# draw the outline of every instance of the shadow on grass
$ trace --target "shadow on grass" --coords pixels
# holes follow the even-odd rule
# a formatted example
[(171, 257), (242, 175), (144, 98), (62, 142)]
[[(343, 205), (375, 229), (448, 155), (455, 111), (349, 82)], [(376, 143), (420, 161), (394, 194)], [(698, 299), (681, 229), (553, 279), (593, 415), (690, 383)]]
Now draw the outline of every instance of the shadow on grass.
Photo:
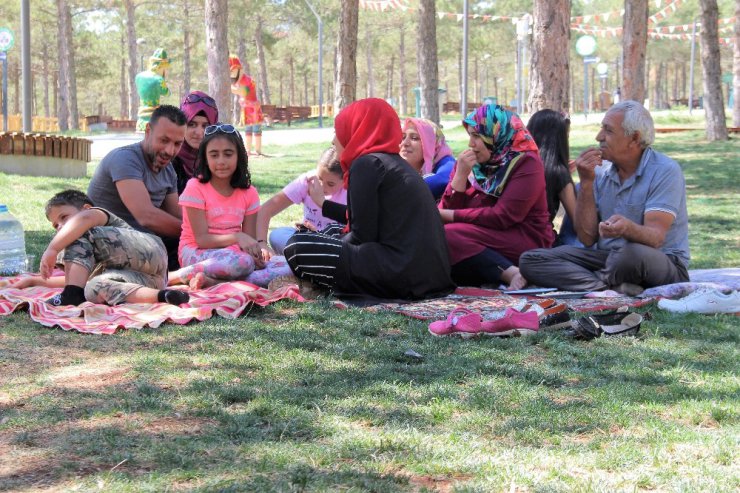
[[(0, 477), (5, 488), (20, 489), (98, 475), (125, 460), (108, 478), (116, 482), (143, 481), (156, 470), (158, 481), (170, 473), (209, 479), (201, 487), (238, 490), (287, 489), (297, 480), (330, 487), (365, 484), (386, 492), (406, 483), (406, 476), (383, 475), (351, 464), (377, 463), (379, 454), (395, 454), (421, 462), (437, 453), (395, 433), (413, 429), (415, 434), (474, 434), (491, 440), (539, 448), (568, 437), (601, 436), (615, 426), (630, 427), (651, 416), (644, 406), (668, 407), (697, 401), (723, 406), (737, 398), (733, 386), (686, 385), (686, 379), (722, 380), (737, 370), (733, 352), (739, 338), (723, 317), (701, 318), (705, 326), (686, 333), (685, 324), (697, 325), (695, 319), (659, 317), (657, 327), (645, 322), (645, 340), (632, 338), (572, 342), (552, 333), (524, 339), (462, 341), (428, 337), (425, 323), (397, 316), (353, 310), (337, 311), (319, 303), (284, 312), (284, 304), (252, 311), (252, 316), (231, 321), (215, 319), (200, 324), (104, 337), (72, 336), (51, 330), (49, 338), (27, 335), (41, 355), (51, 343), (80, 348), (83, 359), (91, 362), (110, 351), (127, 355), (129, 381), (96, 389), (63, 388), (45, 380), (48, 368), (30, 354), (29, 365), (43, 365), (25, 378), (40, 388), (0, 410), (8, 419), (2, 433), (19, 455), (42, 453), (55, 459), (33, 467), (32, 461)], [(296, 471), (294, 459), (310, 452), (343, 465), (336, 471), (312, 465)], [(338, 438), (344, 425), (368, 431), (362, 438)], [(723, 411), (714, 417), (721, 424), (737, 422), (737, 413)], [(412, 362), (401, 355), (409, 347), (425, 356), (421, 362)], [(233, 479), (216, 479), (220, 470), (228, 477), (236, 473), (222, 462), (246, 468)], [(247, 451), (261, 449), (266, 456), (254, 463)], [(288, 461), (277, 450), (289, 444), (293, 450)], [(150, 424), (170, 419), (174, 421), (169, 430)]]

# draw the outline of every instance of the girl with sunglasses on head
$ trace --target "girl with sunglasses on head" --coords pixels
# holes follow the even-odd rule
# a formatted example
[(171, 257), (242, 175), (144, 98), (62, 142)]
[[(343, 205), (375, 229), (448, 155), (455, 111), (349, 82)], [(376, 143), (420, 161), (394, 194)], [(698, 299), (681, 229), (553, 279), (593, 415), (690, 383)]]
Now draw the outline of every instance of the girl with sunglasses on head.
[(187, 123), (185, 138), (178, 154), (172, 161), (173, 166), (177, 174), (177, 181), (178, 195), (182, 193), (189, 179), (193, 177), (196, 167), (196, 161), (199, 147), (204, 137), (204, 131), (207, 126), (215, 124), (218, 120), (218, 110), (214, 99), (200, 91), (192, 91), (182, 101), (180, 108), (186, 115)]
[(258, 192), (251, 183), (246, 151), (241, 136), (231, 124), (215, 124), (205, 128), (204, 137), (199, 149), (197, 162), (196, 177), (189, 180), (179, 200), (183, 210), (183, 222), (178, 254), (182, 268), (169, 274), (169, 284), (189, 284), (191, 289), (200, 289), (221, 281), (243, 280), (257, 268), (264, 267), (260, 245), (256, 239), (256, 218), (260, 206)]

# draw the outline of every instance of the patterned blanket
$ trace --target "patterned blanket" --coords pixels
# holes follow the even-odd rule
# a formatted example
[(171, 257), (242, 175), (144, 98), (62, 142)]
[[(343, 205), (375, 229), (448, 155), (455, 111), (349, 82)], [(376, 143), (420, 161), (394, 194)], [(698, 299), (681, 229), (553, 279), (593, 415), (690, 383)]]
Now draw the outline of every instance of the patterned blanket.
[(179, 307), (165, 303), (145, 304), (126, 303), (114, 307), (86, 302), (78, 306), (54, 307), (44, 301), (60, 292), (60, 288), (35, 287), (23, 289), (6, 288), (8, 279), (0, 278), (0, 316), (9, 314), (18, 310), (26, 309), (33, 320), (47, 327), (59, 327), (65, 330), (75, 330), (82, 333), (99, 334), (113, 334), (119, 329), (156, 327), (165, 322), (185, 324), (193, 320), (201, 321), (211, 318), (214, 313), (224, 318), (233, 319), (243, 314), (247, 308), (253, 305), (265, 306), (283, 299), (292, 299), (298, 301), (306, 301), (301, 296), (296, 285), (286, 285), (274, 291), (270, 291), (246, 282), (238, 281), (219, 284), (202, 290), (190, 292), (190, 302)]
[[(479, 313), (486, 320), (498, 319), (508, 307), (516, 308), (525, 304), (527, 300), (540, 298), (528, 296), (514, 296), (498, 290), (475, 288), (458, 288), (454, 293), (442, 298), (406, 303), (386, 303), (367, 307), (372, 311), (391, 311), (414, 318), (425, 320), (444, 320), (453, 309), (463, 307)], [(656, 298), (635, 298), (619, 295), (609, 297), (601, 297), (574, 299), (555, 299), (566, 304), (571, 311), (578, 312), (593, 312), (611, 310), (626, 306), (633, 308), (644, 306), (655, 302)]]

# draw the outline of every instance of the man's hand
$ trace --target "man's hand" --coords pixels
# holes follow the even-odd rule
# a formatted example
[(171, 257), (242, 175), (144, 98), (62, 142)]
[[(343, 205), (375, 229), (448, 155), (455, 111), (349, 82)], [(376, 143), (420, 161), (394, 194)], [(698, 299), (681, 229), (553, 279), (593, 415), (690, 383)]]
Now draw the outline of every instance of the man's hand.
[(620, 215), (616, 214), (606, 220), (599, 223), (599, 236), (606, 238), (621, 238), (629, 235), (629, 231), (635, 223), (632, 221)]
[(602, 165), (602, 154), (600, 149), (591, 147), (581, 153), (575, 161), (576, 166), (581, 182), (592, 182), (595, 178), (595, 167)]
[(51, 247), (47, 247), (42, 256), (40, 260), (40, 273), (43, 280), (48, 279), (52, 274), (56, 265), (57, 256), (59, 252)]

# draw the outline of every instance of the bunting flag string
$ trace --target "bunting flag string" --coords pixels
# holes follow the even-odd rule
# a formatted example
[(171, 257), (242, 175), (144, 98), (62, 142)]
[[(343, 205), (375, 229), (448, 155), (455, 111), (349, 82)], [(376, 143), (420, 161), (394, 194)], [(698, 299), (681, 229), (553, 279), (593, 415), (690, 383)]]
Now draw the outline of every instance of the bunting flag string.
[[(571, 17), (571, 29), (583, 33), (596, 35), (602, 37), (613, 37), (622, 35), (622, 27), (602, 27), (591, 23), (607, 22), (610, 18), (619, 19), (624, 15), (625, 9), (605, 13)], [(404, 12), (414, 13), (419, 10), (408, 5), (408, 0), (359, 0), (359, 6), (364, 9), (379, 12), (398, 9)], [(690, 33), (692, 29), (692, 24), (685, 24), (681, 25), (657, 26), (648, 30), (648, 35), (653, 39), (691, 39), (679, 33)], [(673, 0), (655, 14), (649, 17), (649, 22), (656, 23), (665, 19), (679, 8), (685, 0)], [(485, 22), (508, 21), (516, 23), (519, 17), (482, 14), (469, 14), (468, 18)], [(436, 12), (438, 20), (450, 19), (460, 22), (464, 17), (462, 13), (442, 12)], [(722, 34), (734, 29), (735, 16), (718, 20), (719, 25), (727, 26), (719, 29)], [(726, 44), (732, 38), (721, 38), (719, 42)]]
[(662, 9), (655, 14), (649, 17), (648, 22), (654, 24), (659, 22), (665, 19), (675, 12), (678, 8), (683, 2), (683, 0), (674, 0), (667, 5)]
[[(608, 28), (601, 28), (585, 25), (572, 25), (571, 29), (577, 32), (597, 36), (604, 38), (611, 37), (620, 37), (624, 29), (622, 27)], [(684, 33), (680, 34), (666, 34), (653, 29), (648, 29), (648, 36), (650, 39), (661, 40), (691, 40), (691, 34)], [(719, 43), (723, 45), (733, 45), (733, 38), (719, 38)]]

